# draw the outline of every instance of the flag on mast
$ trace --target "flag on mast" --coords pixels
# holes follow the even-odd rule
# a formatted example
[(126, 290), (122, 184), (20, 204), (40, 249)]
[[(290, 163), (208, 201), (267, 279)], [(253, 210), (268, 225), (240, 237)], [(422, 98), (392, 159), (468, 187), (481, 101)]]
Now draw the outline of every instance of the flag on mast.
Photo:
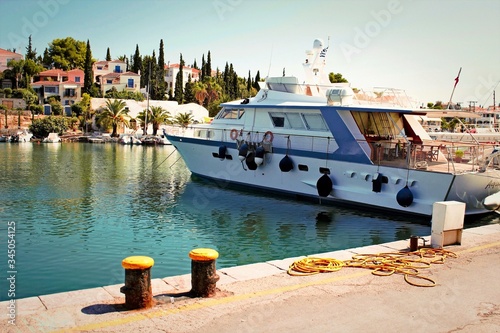
[(459, 81), (459, 78), (461, 71), (462, 68), (461, 67), (456, 78), (455, 79), (455, 83), (454, 88), (455, 88)]

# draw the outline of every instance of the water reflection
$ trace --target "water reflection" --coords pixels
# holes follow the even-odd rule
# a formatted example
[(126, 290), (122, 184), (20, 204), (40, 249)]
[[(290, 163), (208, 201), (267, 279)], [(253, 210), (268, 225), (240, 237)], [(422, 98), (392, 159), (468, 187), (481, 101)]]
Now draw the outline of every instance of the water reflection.
[[(0, 208), (0, 243), (6, 244), (7, 221), (15, 221), (17, 226), (16, 240), (19, 275), (20, 297), (121, 283), (123, 279), (122, 259), (129, 255), (147, 255), (156, 259), (152, 277), (162, 277), (190, 273), (189, 251), (196, 247), (210, 247), (219, 251), (218, 268), (330, 251), (408, 238), (412, 235), (428, 235), (430, 231), (428, 222), (339, 207), (327, 206), (275, 197), (267, 193), (221, 188), (217, 183), (193, 178), (172, 146), (162, 147), (135, 147), (107, 144), (64, 144), (21, 145), (0, 144), (0, 168), (3, 172), (0, 185), (6, 196)], [(7, 271), (5, 261), (0, 263), (0, 269)], [(0, 281), (0, 289), (6, 290), (5, 281)], [(491, 220), (498, 223), (496, 215)]]

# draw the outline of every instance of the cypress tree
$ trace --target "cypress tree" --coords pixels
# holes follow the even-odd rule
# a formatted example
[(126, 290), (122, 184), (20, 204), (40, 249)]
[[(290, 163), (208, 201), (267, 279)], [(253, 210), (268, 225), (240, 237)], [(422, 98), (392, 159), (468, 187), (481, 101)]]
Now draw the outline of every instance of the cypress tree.
[(89, 40), (87, 40), (86, 51), (84, 69), (84, 83), (83, 92), (89, 94), (91, 93), (93, 80), (92, 63), (92, 57), (90, 44)]
[(207, 77), (211, 77), (211, 55), (210, 51), (208, 51), (207, 58), (206, 69), (205, 76)]
[(229, 66), (227, 62), (226, 63), (225, 68), (223, 74), (224, 92), (229, 95), (229, 88), (230, 84), (229, 79)]
[(175, 88), (174, 93), (174, 97), (178, 104), (183, 104), (184, 97), (183, 94), (183, 72), (184, 62), (182, 56), (182, 54), (180, 54), (180, 58), (179, 71), (176, 76)]
[(26, 48), (26, 51), (25, 60), (32, 60), (36, 62), (36, 50), (33, 50), (32, 47), (32, 38), (30, 34), (29, 38), (28, 45)]
[(260, 90), (260, 87), (258, 82), (260, 81), (260, 71), (257, 71), (257, 72), (254, 83), (253, 87), (258, 91)]
[(206, 75), (205, 76), (206, 72), (206, 65), (204, 55), (203, 53), (202, 58), (201, 75), (200, 80), (203, 82)]
[(156, 93), (157, 97), (157, 99), (162, 100), (166, 99), (165, 98), (166, 91), (165, 72), (164, 47), (163, 40), (163, 39), (160, 40), (160, 45), (158, 61), (158, 69), (157, 74), (158, 88)]
[(232, 99), (235, 99), (240, 97), (240, 92), (238, 78), (236, 71), (235, 73), (233, 68), (232, 75)]
[(106, 56), (106, 61), (111, 61), (112, 59), (110, 54), (110, 50), (108, 46)]
[(247, 90), (250, 94), (251, 92), (252, 85), (251, 82), (251, 78), (250, 71), (249, 71), (247, 83)]
[(184, 95), (185, 103), (191, 103), (196, 102), (195, 95), (193, 89), (193, 84), (192, 79), (190, 74), (188, 77), (188, 80), (185, 87)]
[[(150, 70), (148, 67), (148, 78), (150, 78), (150, 83), (149, 81), (150, 87), (149, 91), (150, 89), (151, 97), (152, 99), (157, 100), (158, 98), (157, 94), (158, 90), (158, 85), (157, 74), (158, 68), (155, 51), (153, 50), (152, 56), (150, 60)], [(146, 84), (148, 84), (147, 81)]]
[(48, 48), (45, 48), (43, 55), (42, 61), (42, 65), (46, 68), (51, 68), (52, 64), (52, 59), (49, 52)]
[[(142, 58), (140, 54), (138, 45), (136, 43), (136, 48), (135, 53), (133, 57), (133, 61), (132, 72), (139, 74), (142, 68)], [(143, 74), (142, 72), (141, 77)], [(141, 80), (142, 82), (142, 79)]]

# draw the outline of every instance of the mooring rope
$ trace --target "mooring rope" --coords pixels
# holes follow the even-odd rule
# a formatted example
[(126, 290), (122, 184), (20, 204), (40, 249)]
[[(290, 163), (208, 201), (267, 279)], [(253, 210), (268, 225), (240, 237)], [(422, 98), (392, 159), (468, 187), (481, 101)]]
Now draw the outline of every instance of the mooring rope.
[[(288, 275), (297, 276), (311, 275), (320, 273), (337, 271), (344, 267), (372, 269), (372, 274), (379, 276), (389, 276), (393, 274), (403, 274), (406, 282), (413, 286), (426, 287), (432, 287), (436, 285), (435, 281), (431, 278), (420, 275), (419, 270), (428, 268), (433, 264), (443, 264), (448, 257), (457, 258), (457, 254), (448, 250), (428, 248), (420, 248), (419, 250), (411, 252), (402, 251), (393, 253), (363, 254), (357, 254), (353, 256), (351, 260), (342, 261), (330, 258), (318, 258), (310, 257), (298, 260), (291, 264), (288, 270)], [(429, 283), (419, 283), (415, 280), (423, 280)]]

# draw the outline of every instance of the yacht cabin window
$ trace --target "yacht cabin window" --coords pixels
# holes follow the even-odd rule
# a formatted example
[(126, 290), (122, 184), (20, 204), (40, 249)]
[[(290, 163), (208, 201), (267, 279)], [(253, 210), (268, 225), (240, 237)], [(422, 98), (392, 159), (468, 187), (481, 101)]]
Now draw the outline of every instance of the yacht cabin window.
[(217, 116), (217, 119), (240, 119), (243, 115), (245, 111), (244, 109), (228, 108), (223, 108), (219, 113)]
[(324, 120), (321, 114), (303, 114), (304, 119), (307, 125), (307, 129), (317, 131), (327, 131), (328, 129)]
[(281, 128), (303, 130), (324, 131), (328, 130), (325, 122), (321, 114), (309, 114), (294, 112), (269, 112), (270, 117), (274, 126), (274, 127)]

